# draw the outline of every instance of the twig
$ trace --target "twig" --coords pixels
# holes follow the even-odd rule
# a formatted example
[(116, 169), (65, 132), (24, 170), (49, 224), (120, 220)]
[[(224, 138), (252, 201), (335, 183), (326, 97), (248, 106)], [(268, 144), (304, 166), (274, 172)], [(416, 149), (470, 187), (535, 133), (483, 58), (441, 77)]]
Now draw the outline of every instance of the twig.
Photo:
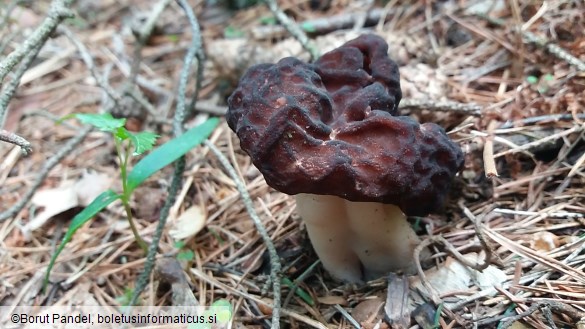
[(507, 238), (492, 229), (484, 228), (485, 233), (489, 238), (503, 246), (507, 246), (508, 250), (522, 257), (530, 258), (534, 262), (542, 265), (548, 268), (552, 268), (579, 281), (585, 281), (585, 273), (562, 262), (533, 250)]
[(528, 31), (522, 31), (523, 35), (528, 41), (536, 44), (539, 46), (544, 48), (557, 57), (576, 67), (580, 71), (585, 71), (585, 63), (554, 43), (551, 42), (545, 38), (540, 37)]
[(512, 128), (518, 126), (546, 123), (552, 122), (563, 121), (569, 121), (577, 119), (585, 119), (585, 114), (577, 114), (575, 117), (571, 114), (553, 114), (549, 115), (546, 115), (531, 117), (516, 121), (509, 121), (505, 123), (497, 129), (503, 129)]
[(335, 304), (334, 307), (337, 311), (341, 313), (343, 317), (347, 319), (356, 329), (360, 329), (361, 327), (361, 326), (345, 309), (338, 304)]
[[(550, 313), (551, 310), (568, 316), (574, 321), (580, 321), (585, 316), (585, 312), (580, 312), (572, 307), (563, 303), (551, 301), (546, 301), (544, 302), (539, 302), (535, 303), (529, 308), (522, 313), (515, 316), (509, 318), (507, 321), (503, 322), (501, 328), (505, 329), (511, 326), (515, 322), (524, 318), (531, 315), (540, 309), (542, 311), (550, 325), (554, 328), (555, 326)], [(547, 317), (547, 310), (549, 315)]]
[(562, 137), (578, 132), (585, 131), (585, 127), (580, 126), (576, 125), (568, 129), (563, 131), (559, 133), (547, 136), (542, 138), (505, 151), (500, 152), (494, 155), (494, 159), (508, 154), (526, 151), (536, 146), (544, 144), (549, 142), (554, 141)]
[(476, 267), (471, 267), (481, 272), (487, 268), (491, 262), (493, 254), (491, 247), (487, 244), (483, 230), (479, 220), (475, 217), (471, 211), (463, 204), (463, 200), (458, 204), (468, 218), (472, 223), (477, 237), (485, 253), (484, 263), (480, 264), (477, 264)]
[(182, 107), (182, 111), (187, 115), (191, 113), (196, 104), (200, 88), (203, 78), (203, 63), (205, 58), (204, 55), (200, 29), (199, 24), (189, 4), (186, 0), (178, 0), (179, 5), (183, 8), (190, 24), (192, 35), (193, 35), (190, 46), (185, 57), (184, 62), (189, 63), (195, 62), (197, 76), (195, 89), (189, 109), (185, 109), (186, 93), (186, 87), (189, 75), (189, 70), (184, 71), (180, 78), (179, 85), (179, 93), (177, 101), (177, 107)]
[(31, 153), (32, 152), (32, 148), (31, 144), (27, 140), (22, 137), (8, 131), (1, 129), (0, 130), (0, 141), (2, 141), (16, 145), (21, 147), (22, 152), (25, 156)]
[(488, 135), (485, 140), (483, 154), (484, 168), (485, 176), (488, 178), (498, 177), (497, 168), (495, 162), (493, 148), (494, 135), (493, 131), (498, 123), (497, 121), (491, 121), (487, 129)]
[[(158, 224), (152, 238), (152, 242), (149, 246), (145, 263), (144, 268), (138, 279), (129, 305), (136, 305), (138, 298), (149, 282), (150, 275), (154, 267), (159, 243), (171, 208), (175, 202), (177, 194), (180, 188), (185, 167), (185, 159), (183, 155), (175, 163), (175, 169), (172, 180), (165, 203), (160, 212)], [(178, 92), (178, 99), (173, 122), (173, 132), (176, 137), (181, 136), (184, 130), (183, 126), (185, 117), (185, 91), (192, 62), (194, 56), (189, 55), (198, 50), (193, 48), (193, 41), (192, 45), (189, 49), (182, 67), (180, 77)], [(189, 17), (190, 7), (184, 1), (178, 0), (181, 6), (185, 11)], [(192, 39), (200, 38), (199, 35), (193, 34)]]
[(281, 266), (278, 254), (270, 237), (254, 209), (249, 193), (233, 167), (228, 160), (217, 147), (208, 141), (205, 141), (205, 145), (213, 152), (234, 182), (241, 196), (246, 209), (264, 242), (269, 253), (271, 266), (270, 274), (273, 286), (273, 299), (274, 303), (272, 313), (272, 328), (277, 329), (279, 328), (281, 300), (280, 281), (280, 276)]
[(132, 31), (135, 35), (136, 41), (134, 49), (133, 60), (131, 65), (129, 77), (127, 83), (130, 86), (134, 86), (136, 82), (142, 58), (142, 50), (153, 30), (159, 17), (170, 2), (172, 0), (161, 0), (153, 6), (152, 11), (144, 23), (139, 31), (132, 29)]
[(422, 268), (420, 260), (420, 255), (421, 251), (433, 244), (442, 244), (445, 248), (446, 252), (456, 259), (460, 263), (470, 268), (480, 272), (489, 266), (490, 259), (487, 257), (492, 253), (488, 253), (489, 248), (486, 248), (486, 256), (481, 264), (475, 264), (469, 261), (449, 242), (441, 236), (431, 236), (422, 241), (414, 250), (414, 257), (418, 274), (421, 278), (421, 282), (428, 291), (434, 303), (437, 305), (441, 303), (441, 301), (435, 289), (431, 287)]
[[(336, 15), (306, 20), (299, 23), (302, 26), (310, 27), (312, 33), (319, 34), (324, 34), (330, 32), (349, 28), (355, 25), (355, 22), (361, 17), (363, 17), (361, 13), (350, 12)], [(282, 36), (286, 31), (285, 27), (277, 25), (265, 25), (254, 27), (251, 32), (253, 37), (257, 39), (267, 39)], [(383, 23), (382, 18), (387, 21), (389, 18), (386, 8), (373, 8), (365, 13), (366, 14), (364, 26), (371, 26), (379, 22)], [(402, 10), (402, 8), (397, 8), (393, 7), (392, 11)]]
[[(540, 47), (544, 48), (556, 57), (565, 61), (571, 65), (575, 66), (579, 71), (585, 71), (585, 63), (579, 59), (575, 57), (565, 50), (556, 44), (550, 41), (543, 37), (540, 37), (528, 31), (521, 31), (524, 38), (529, 42), (534, 43)], [(503, 26), (507, 23), (499, 19), (490, 17), (484, 14), (477, 13), (477, 16), (486, 20), (493, 24)]]
[(492, 210), (493, 212), (505, 214), (517, 215), (530, 216), (543, 216), (546, 218), (585, 218), (585, 215), (580, 213), (568, 212), (561, 211), (555, 212), (541, 212), (529, 211), (515, 210), (507, 209), (497, 208)]
[[(30, 53), (25, 56), (21, 64), (13, 75), (13, 79), (2, 90), (0, 96), (0, 126), (3, 126), (9, 103), (14, 95), (20, 83), (22, 77), (32, 64), (39, 52), (43, 45), (39, 45), (39, 46), (32, 48)], [(0, 80), (0, 85), (2, 85), (2, 80)]]
[(264, 0), (265, 3), (276, 18), (286, 29), (291, 35), (299, 41), (304, 49), (309, 52), (312, 60), (316, 60), (319, 56), (318, 51), (315, 45), (311, 42), (309, 40), (307, 36), (302, 29), (285, 14), (279, 7), (276, 0)]
[(150, 120), (156, 123), (167, 124), (171, 123), (171, 120), (159, 115), (156, 108), (148, 101), (144, 95), (140, 90), (132, 88), (128, 88), (125, 92), (124, 96), (128, 96), (130, 97), (144, 108), (148, 113), (151, 117)]
[(428, 100), (410, 99), (406, 99), (401, 101), (399, 105), (399, 109), (404, 110), (419, 110), (441, 111), (461, 113), (467, 114), (475, 116), (480, 116), (481, 114), (482, 107), (476, 104), (469, 104), (461, 103), (450, 101), (436, 101)]
[(163, 206), (160, 211), (159, 220), (155, 232), (153, 233), (152, 240), (149, 246), (144, 267), (136, 282), (129, 305), (136, 305), (139, 297), (148, 284), (151, 273), (154, 267), (159, 244), (168, 216), (170, 209), (175, 202), (176, 197), (181, 185), (182, 177), (185, 167), (185, 161), (183, 156), (175, 162), (175, 169), (171, 184), (168, 189), (168, 195)]
[(8, 55), (4, 60), (0, 61), (0, 82), (2, 82), (9, 72), (36, 48), (40, 48), (47, 40), (54, 31), (57, 26), (65, 19), (73, 16), (72, 12), (67, 8), (72, 4), (74, 0), (54, 0), (51, 5), (46, 17), (42, 23), (20, 47)]
[(479, 221), (461, 201), (459, 205), (463, 210), (464, 214), (467, 216), (474, 226), (476, 234), (485, 253), (485, 256), (483, 262), (474, 264), (469, 261), (455, 248), (447, 240), (441, 236), (432, 236), (424, 240), (420, 245), (415, 248), (414, 257), (418, 273), (421, 279), (423, 286), (428, 290), (433, 301), (437, 306), (441, 301), (436, 292), (429, 284), (420, 263), (420, 251), (434, 243), (439, 243), (443, 245), (448, 253), (455, 258), (458, 262), (475, 270), (481, 272), (489, 266), (493, 252), (487, 243), (483, 233), (482, 227), (480, 226)]
[(120, 94), (111, 87), (103, 76), (99, 75), (97, 71), (95, 66), (94, 61), (89, 51), (82, 42), (77, 39), (77, 38), (68, 28), (61, 26), (58, 30), (63, 33), (73, 44), (77, 49), (84, 63), (88, 68), (92, 76), (96, 81), (97, 84), (116, 105), (117, 107), (121, 102), (122, 98)]
[(29, 201), (52, 169), (66, 156), (78, 146), (93, 129), (91, 126), (87, 126), (80, 131), (79, 131), (77, 135), (71, 139), (53, 156), (47, 160), (35, 178), (31, 186), (27, 191), (15, 204), (5, 211), (0, 214), (0, 222), (2, 222), (9, 218), (13, 217), (17, 213), (24, 208), (24, 207)]

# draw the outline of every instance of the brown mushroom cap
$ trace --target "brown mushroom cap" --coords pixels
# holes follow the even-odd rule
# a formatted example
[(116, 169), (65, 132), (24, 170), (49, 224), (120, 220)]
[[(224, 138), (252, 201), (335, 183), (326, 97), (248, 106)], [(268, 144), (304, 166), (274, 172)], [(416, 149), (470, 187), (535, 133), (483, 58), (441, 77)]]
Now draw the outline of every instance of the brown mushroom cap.
[(251, 67), (241, 79), (238, 87), (228, 99), (227, 123), (240, 139), (242, 149), (247, 152), (270, 186), (286, 194), (308, 193), (338, 196), (351, 201), (379, 202), (398, 205), (407, 215), (425, 215), (441, 206), (453, 177), (463, 165), (463, 155), (459, 146), (450, 140), (442, 128), (432, 123), (419, 124), (410, 117), (396, 116), (401, 96), (398, 67), (387, 55), (388, 46), (382, 38), (374, 35), (363, 35), (322, 56), (315, 64), (307, 64), (295, 58), (284, 58), (276, 64), (262, 64)]

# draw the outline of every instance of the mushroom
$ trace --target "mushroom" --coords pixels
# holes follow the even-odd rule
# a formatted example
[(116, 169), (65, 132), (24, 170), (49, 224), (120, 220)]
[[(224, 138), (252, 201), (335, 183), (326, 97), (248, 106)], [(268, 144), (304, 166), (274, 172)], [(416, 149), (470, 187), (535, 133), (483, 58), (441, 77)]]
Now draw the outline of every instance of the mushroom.
[(324, 267), (335, 277), (350, 282), (359, 282), (399, 270), (412, 272), (414, 268), (413, 250), (421, 242), (406, 220), (406, 215), (425, 216), (441, 207), (455, 175), (463, 165), (463, 155), (459, 146), (450, 140), (443, 129), (432, 123), (418, 124), (413, 118), (397, 115), (401, 92), (397, 65), (388, 57), (388, 44), (376, 35), (363, 35), (325, 54), (312, 65), (291, 57), (282, 59), (277, 64), (260, 64), (249, 68), (228, 100), (227, 123), (240, 139), (240, 145), (263, 175), (268, 185), (282, 192), (296, 197), (297, 210), (304, 222), (311, 242)]

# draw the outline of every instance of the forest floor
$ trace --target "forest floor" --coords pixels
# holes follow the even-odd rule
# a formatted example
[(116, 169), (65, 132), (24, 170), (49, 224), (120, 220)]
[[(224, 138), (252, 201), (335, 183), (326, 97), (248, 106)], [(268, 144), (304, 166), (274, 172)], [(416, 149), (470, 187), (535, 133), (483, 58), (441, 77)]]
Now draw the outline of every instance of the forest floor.
[[(104, 189), (122, 190), (119, 165), (112, 136), (97, 130), (88, 131), (75, 119), (58, 124), (56, 120), (72, 113), (109, 112), (125, 119), (128, 131), (152, 131), (160, 135), (159, 145), (173, 138), (173, 116), (181, 98), (179, 84), (187, 53), (201, 37), (205, 57), (197, 100), (184, 125), (192, 127), (213, 116), (222, 119), (208, 140), (227, 157), (244, 183), (254, 208), (282, 263), (280, 308), (272, 308), (276, 293), (266, 283), (272, 275), (268, 244), (258, 232), (232, 178), (207, 144), (188, 152), (183, 178), (160, 241), (154, 271), (138, 300), (141, 305), (208, 305), (227, 299), (234, 309), (233, 328), (268, 328), (276, 312), (283, 328), (433, 328), (585, 328), (585, 2), (577, 0), (545, 1), (279, 1), (278, 7), (308, 35), (309, 44), (301, 44), (264, 4), (250, 5), (244, 1), (189, 1), (201, 30), (193, 29), (184, 9), (173, 1), (77, 1), (70, 9), (76, 15), (63, 21), (22, 76), (20, 85), (0, 112), (4, 130), (20, 135), (32, 144), (32, 153), (24, 157), (19, 147), (0, 142), (0, 280), (0, 306), (121, 305), (129, 302), (147, 258), (136, 242), (121, 204), (115, 202), (77, 230), (52, 267), (47, 292), (41, 291), (50, 260), (75, 215)], [(342, 284), (325, 272), (313, 251), (295, 207), (294, 198), (269, 188), (223, 119), (227, 100), (244, 71), (253, 63), (273, 63), (288, 55), (310, 61), (310, 50), (324, 53), (364, 33), (376, 33), (388, 41), (390, 57), (399, 65), (403, 95), (402, 114), (442, 126), (465, 152), (465, 162), (442, 213), (411, 220), (419, 235), (432, 248), (434, 264), (423, 276), (390, 276), (359, 285)], [(0, 62), (19, 47), (44, 20), (51, 8), (49, 1), (4, 1), (11, 4), (0, 8)], [(130, 203), (139, 233), (148, 244), (152, 241), (171, 183), (174, 166), (168, 166), (137, 188)], [(195, 94), (197, 75), (193, 64), (186, 89), (187, 105)], [(489, 259), (483, 272), (460, 264), (463, 257), (473, 264)], [(13, 74), (0, 81), (4, 100)]]

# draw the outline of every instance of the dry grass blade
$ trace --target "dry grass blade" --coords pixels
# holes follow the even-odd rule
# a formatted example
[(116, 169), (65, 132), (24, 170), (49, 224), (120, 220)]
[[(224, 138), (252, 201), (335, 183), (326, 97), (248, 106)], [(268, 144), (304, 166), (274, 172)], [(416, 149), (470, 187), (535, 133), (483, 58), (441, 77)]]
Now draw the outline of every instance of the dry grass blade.
[(559, 261), (553, 258), (547, 256), (534, 250), (521, 245), (486, 227), (485, 232), (487, 236), (509, 250), (538, 264), (541, 264), (560, 272), (581, 282), (585, 283), (585, 272), (581, 271)]
[[(388, 283), (378, 279), (361, 286), (343, 285), (326, 273), (312, 249), (291, 197), (271, 189), (243, 151), (225, 123), (219, 125), (207, 145), (185, 156), (185, 171), (166, 168), (139, 188), (130, 203), (138, 228), (146, 241), (155, 241), (148, 260), (137, 247), (128, 226), (124, 224), (124, 209), (114, 205), (97, 215), (91, 223), (80, 228), (61, 257), (51, 278), (53, 290), (45, 296), (38, 290), (41, 271), (79, 208), (57, 214), (23, 236), (22, 230), (47, 209), (28, 202), (39, 191), (55, 191), (65, 182), (79, 182), (88, 172), (112, 178), (114, 191), (120, 191), (118, 161), (113, 155), (114, 140), (74, 122), (58, 125), (54, 121), (73, 113), (109, 113), (125, 118), (130, 132), (152, 131), (162, 136), (161, 143), (212, 116), (224, 117), (227, 107), (226, 100), (249, 65), (275, 62), (291, 54), (306, 61), (364, 33), (377, 33), (389, 43), (389, 54), (399, 65), (403, 98), (398, 109), (418, 122), (437, 122), (465, 151), (465, 163), (441, 212), (416, 219), (419, 236), (433, 250), (433, 268), (419, 270), (422, 278), (434, 283), (434, 273), (457, 266), (475, 279), (432, 298), (444, 306), (437, 323), (442, 327), (496, 327), (514, 320), (533, 327), (560, 328), (572, 325), (585, 329), (585, 236), (585, 174), (585, 130), (584, 21), (585, 4), (581, 1), (412, 1), (406, 6), (395, 0), (383, 6), (374, 1), (265, 1), (265, 5), (226, 7), (236, 2), (154, 1), (134, 0), (130, 2), (98, 1), (38, 0), (31, 6), (12, 0), (0, 7), (0, 123), (0, 139), (19, 144), (0, 143), (0, 306), (30, 305), (34, 307), (79, 304), (76, 296), (110, 308), (128, 301), (129, 292), (145, 289), (135, 300), (147, 306), (186, 302), (208, 306), (221, 299), (229, 301), (235, 310), (231, 327), (278, 326), (296, 328), (385, 328), (389, 321), (359, 323), (359, 306), (388, 295)], [(172, 206), (172, 218), (195, 216), (199, 222), (190, 234), (179, 234), (164, 224), (165, 204), (175, 191), (181, 191)], [(188, 275), (176, 282), (170, 272), (163, 280), (143, 269), (159, 259), (172, 259), (174, 272)], [(390, 292), (418, 294), (428, 299), (416, 276), (407, 291), (404, 285), (390, 286)], [(482, 273), (461, 265), (454, 257), (480, 269), (482, 249), (492, 261)], [(410, 308), (387, 304), (406, 327)], [(21, 146), (34, 148), (29, 157), (21, 156)], [(418, 316), (419, 322), (426, 326), (437, 319)], [(234, 167), (235, 173), (224, 169), (224, 162)], [(74, 14), (66, 27), (60, 22)], [(286, 297), (279, 309), (281, 294)]]

